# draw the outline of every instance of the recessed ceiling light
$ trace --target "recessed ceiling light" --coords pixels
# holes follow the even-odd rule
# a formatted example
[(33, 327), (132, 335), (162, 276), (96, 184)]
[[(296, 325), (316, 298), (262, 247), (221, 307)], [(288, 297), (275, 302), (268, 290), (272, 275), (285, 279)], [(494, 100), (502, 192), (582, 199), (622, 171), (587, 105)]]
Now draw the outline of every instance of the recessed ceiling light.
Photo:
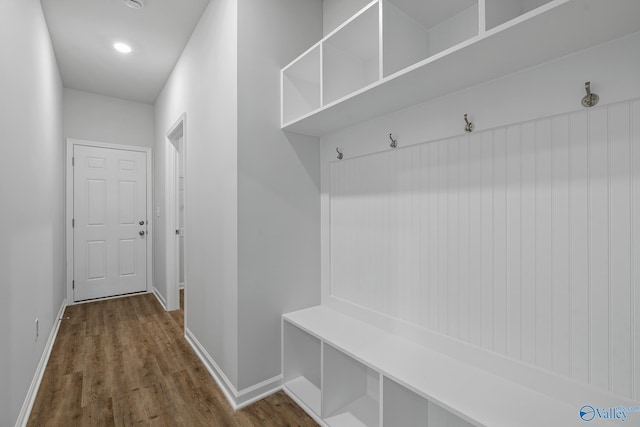
[(144, 8), (144, 0), (124, 0), (124, 3), (128, 6), (134, 9), (141, 9), (143, 6)]
[(118, 52), (126, 54), (132, 52), (132, 49), (128, 44), (120, 42), (118, 42), (113, 44), (114, 50), (115, 48)]

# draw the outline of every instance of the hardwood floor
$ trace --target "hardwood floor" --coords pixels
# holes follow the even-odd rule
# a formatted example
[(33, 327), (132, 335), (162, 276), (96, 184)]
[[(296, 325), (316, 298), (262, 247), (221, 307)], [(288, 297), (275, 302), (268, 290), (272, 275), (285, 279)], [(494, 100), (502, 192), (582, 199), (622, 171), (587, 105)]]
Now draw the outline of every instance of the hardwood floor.
[(140, 295), (67, 307), (28, 423), (28, 427), (115, 426), (278, 426), (317, 426), (313, 420), (281, 391), (234, 413), (223, 394), (184, 338), (182, 310), (166, 313), (152, 294)]

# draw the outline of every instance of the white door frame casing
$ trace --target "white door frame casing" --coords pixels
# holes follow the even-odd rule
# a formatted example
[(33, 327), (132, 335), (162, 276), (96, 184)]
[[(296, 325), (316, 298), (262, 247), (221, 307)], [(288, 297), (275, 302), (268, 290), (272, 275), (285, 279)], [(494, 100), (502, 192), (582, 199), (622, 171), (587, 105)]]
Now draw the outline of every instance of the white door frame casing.
[[(187, 175), (186, 164), (187, 140), (186, 113), (183, 113), (171, 127), (166, 134), (166, 161), (165, 168), (166, 172), (165, 193), (165, 210), (167, 217), (165, 222), (166, 252), (167, 311), (180, 309), (179, 288), (179, 236), (175, 233), (179, 226), (178, 182), (179, 176), (178, 160), (183, 162), (184, 180), (184, 198), (185, 214), (187, 210)], [(184, 272), (185, 294), (185, 299), (188, 280), (186, 267)], [(184, 258), (187, 259), (187, 239), (184, 239)], [(178, 154), (178, 142), (182, 137), (182, 153)], [(186, 220), (184, 226), (186, 236)], [(186, 317), (186, 306), (185, 308), (185, 319)]]
[(74, 239), (72, 223), (73, 217), (74, 189), (73, 157), (74, 151), (74, 146), (79, 145), (94, 147), (141, 152), (145, 153), (147, 166), (147, 198), (146, 202), (147, 216), (147, 236), (146, 241), (147, 257), (147, 275), (146, 288), (148, 293), (153, 282), (153, 259), (152, 255), (153, 241), (153, 233), (150, 232), (153, 226), (152, 189), (152, 185), (151, 148), (116, 144), (68, 138), (66, 142), (65, 164), (66, 184), (65, 201), (66, 199), (65, 216), (66, 256), (66, 296), (68, 305), (76, 304), (73, 297), (74, 257)]

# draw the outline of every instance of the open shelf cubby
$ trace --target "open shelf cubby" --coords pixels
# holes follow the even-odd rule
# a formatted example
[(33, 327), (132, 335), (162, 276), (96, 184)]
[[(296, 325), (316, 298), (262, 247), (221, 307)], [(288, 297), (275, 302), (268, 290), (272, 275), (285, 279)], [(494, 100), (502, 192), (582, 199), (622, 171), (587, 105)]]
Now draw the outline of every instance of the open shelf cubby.
[(288, 89), (283, 88), (282, 130), (317, 136), (350, 126), (516, 72), (640, 31), (640, 1), (591, 1), (586, 8), (583, 0), (374, 0), (319, 42), (321, 54), (312, 50), (310, 54), (320, 59), (322, 96), (318, 102), (319, 90), (313, 90), (313, 101), (300, 108)]
[(486, 0), (485, 7), (486, 9), (485, 14), (486, 30), (489, 30), (497, 26), (507, 22), (535, 9), (547, 3), (551, 2), (551, 0)]
[(383, 426), (410, 426), (408, 425), (435, 427), (473, 427), (473, 425), (452, 413), (429, 401), (421, 396), (390, 379), (386, 377), (383, 380)]
[(305, 115), (321, 107), (321, 75), (320, 44), (317, 44), (308, 51), (286, 67), (282, 72), (282, 86), (283, 122), (288, 122), (292, 120)]
[(328, 425), (332, 427), (356, 427), (360, 426), (375, 427), (380, 426), (380, 374), (358, 361), (325, 343), (323, 350), (323, 375), (322, 408), (323, 417)]
[(319, 417), (321, 413), (321, 341), (286, 321), (282, 324), (284, 329), (283, 338), (283, 369), (284, 385), (289, 392), (294, 394), (298, 400)]
[(380, 79), (379, 30), (379, 8), (377, 3), (372, 3), (357, 14), (349, 21), (327, 37), (323, 44), (323, 103), (326, 105), (369, 85)]
[(385, 77), (423, 60), (466, 40), (478, 35), (479, 29), (479, 9), (477, 0), (450, 0), (445, 2), (433, 0), (424, 1), (406, 0), (383, 0), (383, 73)]

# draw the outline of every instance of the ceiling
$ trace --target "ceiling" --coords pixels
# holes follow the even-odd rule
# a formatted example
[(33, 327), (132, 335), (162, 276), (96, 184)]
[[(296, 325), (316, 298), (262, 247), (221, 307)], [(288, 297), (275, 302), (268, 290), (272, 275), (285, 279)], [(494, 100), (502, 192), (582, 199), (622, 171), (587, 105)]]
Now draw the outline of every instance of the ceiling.
[[(162, 89), (199, 19), (210, 0), (146, 0), (144, 8), (135, 10), (129, 7), (121, 0), (41, 0), (64, 87), (135, 101), (153, 104)], [(128, 54), (121, 54), (112, 47), (118, 41), (128, 43), (134, 50)]]

